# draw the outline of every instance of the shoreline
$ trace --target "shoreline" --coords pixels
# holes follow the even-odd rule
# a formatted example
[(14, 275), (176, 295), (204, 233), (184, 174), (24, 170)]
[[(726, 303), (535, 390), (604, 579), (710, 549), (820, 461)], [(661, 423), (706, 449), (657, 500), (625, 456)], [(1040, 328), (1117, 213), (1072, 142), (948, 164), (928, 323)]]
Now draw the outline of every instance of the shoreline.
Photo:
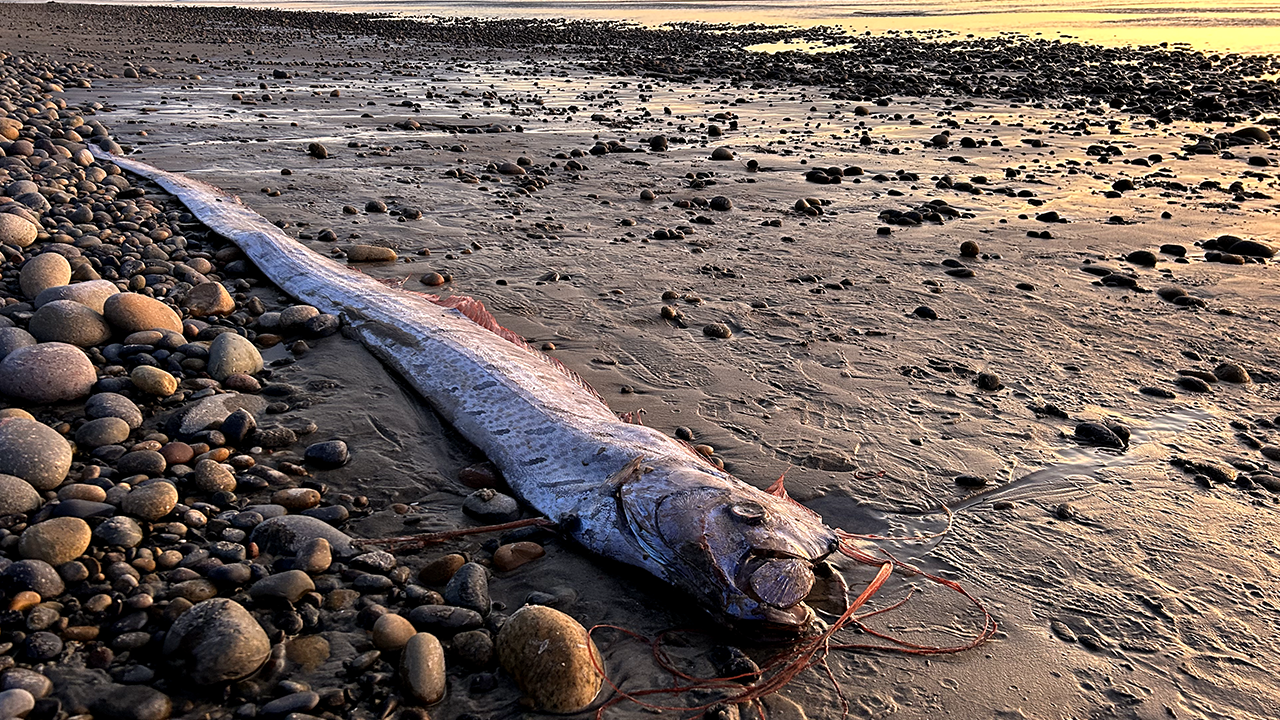
[[(0, 35), (12, 117), (31, 150), (6, 139), (0, 212), (40, 222), (32, 245), (5, 245), (3, 319), (40, 331), (21, 277), (34, 259), (63, 254), (79, 285), (94, 276), (181, 315), (181, 332), (127, 335), (117, 320), (87, 346), (93, 395), (122, 394), (141, 420), (120, 439), (93, 446), (87, 403), (0, 399), (76, 447), (66, 471), (32, 506), (0, 523), (0, 548), (12, 562), (24, 535), (91, 498), (138, 525), (137, 543), (121, 549), (98, 533), (73, 561), (92, 573), (33, 605), (16, 604), (16, 571), (0, 570), (10, 614), (0, 619), (0, 661), (54, 680), (50, 689), (19, 673), (47, 712), (54, 697), (66, 713), (106, 702), (77, 683), (169, 707), (146, 718), (269, 716), (285, 705), (312, 717), (492, 718), (526, 712), (521, 690), (485, 649), (511, 611), (530, 603), (554, 606), (584, 626), (615, 625), (652, 637), (667, 629), (711, 624), (687, 599), (543, 531), (464, 539), (391, 559), (342, 557), (307, 571), (312, 588), (295, 597), (279, 586), (301, 553), (253, 534), (270, 514), (314, 517), (350, 538), (377, 538), (473, 526), (476, 484), (501, 486), (473, 450), (327, 316), (309, 316), (154, 186), (73, 158), (90, 138), (229, 190), (307, 247), (413, 291), (477, 296), (510, 329), (584, 377), (619, 412), (644, 411), (645, 424), (700, 445), (738, 477), (762, 488), (785, 473), (789, 492), (836, 527), (895, 539), (874, 542), (927, 571), (956, 580), (994, 608), (1002, 632), (983, 649), (929, 660), (881, 652), (832, 653), (831, 676), (806, 672), (768, 702), (769, 717), (838, 719), (845, 699), (864, 716), (1266, 716), (1265, 698), (1280, 694), (1272, 675), (1223, 660), (1223, 648), (1241, 648), (1262, 664), (1280, 653), (1267, 582), (1280, 571), (1271, 551), (1280, 516), (1280, 371), (1272, 352), (1280, 294), (1272, 253), (1280, 244), (1276, 86), (1238, 73), (1275, 71), (1277, 59), (1057, 44), (858, 37), (858, 51), (823, 59), (753, 53), (705, 28), (660, 33), (598, 24), (460, 20), (440, 27), (358, 16), (201, 9), (16, 5)], [(242, 605), (268, 638), (267, 670), (243, 682), (192, 689), (163, 645), (185, 607), (207, 592)], [(975, 619), (945, 593), (923, 592), (875, 626), (936, 645), (968, 637)], [(444, 699), (417, 697), (386, 626), (405, 623), (442, 639)], [(672, 684), (645, 644), (606, 634), (596, 638), (611, 676), (632, 690)], [(778, 650), (739, 630), (716, 629), (668, 648), (694, 674), (717, 673), (715, 645), (731, 644), (763, 666)], [(480, 568), (492, 604), (477, 622), (446, 584), (460, 554)], [(261, 432), (220, 418), (193, 431), (167, 413), (209, 402), (247, 402)], [(209, 359), (221, 334), (242, 337), (266, 367), (214, 378)], [(127, 494), (162, 484), (179, 490), (167, 515), (139, 517)], [(148, 395), (145, 365), (173, 375), (170, 394)], [(872, 610), (906, 597), (911, 577), (894, 577)], [(872, 571), (835, 562), (855, 594)], [(224, 315), (196, 302), (216, 286), (228, 296)], [(33, 633), (58, 636), (58, 653), (35, 656)], [(337, 467), (320, 462), (337, 440), (350, 452)], [(133, 474), (136, 451), (170, 459)], [(607, 718), (649, 717), (638, 706), (618, 705)], [(1068, 64), (1089, 62), (1090, 74), (1066, 78)], [(763, 28), (750, 39), (799, 36)]]

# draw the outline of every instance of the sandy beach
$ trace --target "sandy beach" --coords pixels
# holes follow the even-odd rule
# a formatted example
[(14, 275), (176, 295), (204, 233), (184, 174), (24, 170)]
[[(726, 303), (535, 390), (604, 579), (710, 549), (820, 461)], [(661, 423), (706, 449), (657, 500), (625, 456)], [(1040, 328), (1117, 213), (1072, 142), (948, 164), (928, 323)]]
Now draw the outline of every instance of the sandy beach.
[[(643, 413), (644, 424), (699, 445), (734, 475), (762, 489), (785, 473), (788, 492), (835, 528), (888, 538), (867, 542), (971, 591), (1001, 625), (995, 639), (972, 651), (930, 657), (866, 650), (837, 651), (763, 702), (767, 718), (1270, 718), (1275, 712), (1280, 514), (1280, 369), (1275, 359), (1280, 287), (1272, 258), (1280, 244), (1279, 58), (1010, 39), (844, 36), (827, 29), (688, 27), (663, 31), (585, 22), (412, 20), (318, 13), (47, 4), (3, 6), (1, 112), (36, 140), (45, 100), (62, 103), (57, 141), (71, 116), (103, 125), (95, 137), (142, 161), (223, 187), (317, 253), (342, 259), (368, 246), (393, 250), (395, 261), (352, 263), (407, 290), (479, 298), (502, 324), (583, 377), (619, 412)], [(467, 538), (397, 556), (395, 570), (342, 561), (310, 578), (315, 599), (272, 605), (210, 565), (147, 566), (167, 549), (219, 560), (284, 570), (235, 520), (287, 489), (316, 491), (314, 512), (358, 540), (478, 525), (462, 508), (483, 457), (350, 336), (260, 321), (295, 304), (155, 186), (134, 178), (104, 201), (70, 151), (55, 170), (5, 135), (0, 211), (39, 221), (36, 241), (4, 247), (2, 316), (30, 332), (37, 301), (24, 294), (23, 264), (53, 252), (128, 290), (150, 293), (182, 316), (184, 341), (209, 347), (218, 326), (251, 340), (260, 353), (258, 428), (289, 427), (297, 442), (252, 450), (222, 437), (235, 492), (201, 492), (191, 455), (151, 473), (180, 487), (175, 514), (144, 520), (129, 550), (96, 538), (70, 560), (104, 570), (24, 605), (16, 580), (5, 585), (0, 688), (34, 690), (34, 717), (153, 717), (500, 718), (540, 715), (493, 657), (476, 656), (443, 631), (447, 692), (426, 707), (405, 688), (396, 651), (369, 658), (376, 619), (435, 604), (444, 585), (418, 573), (451, 552), (486, 567), (493, 609), (482, 635), (525, 603), (551, 605), (585, 626), (614, 625), (650, 638), (679, 627), (667, 649), (690, 674), (716, 676), (713, 648), (731, 644), (764, 666), (780, 649), (714, 618), (656, 580), (588, 554), (550, 531)], [(86, 400), (0, 399), (77, 443), (66, 474), (2, 524), (4, 564), (21, 560), (20, 539), (92, 483), (115, 514), (126, 491), (120, 456), (178, 443), (215, 453), (216, 437), (178, 437), (172, 412), (250, 385), (210, 379), (207, 365), (156, 337), (150, 349), (113, 322), (108, 340), (87, 345), (95, 393), (119, 392), (137, 403), (143, 422), (97, 450), (82, 442)], [(163, 648), (186, 582), (202, 582), (251, 609), (275, 649), (270, 671), (241, 682), (193, 686)], [(908, 575), (895, 575), (867, 609), (913, 599), (867, 624), (922, 645), (963, 645), (983, 619), (960, 597)], [(607, 628), (594, 635), (610, 679), (629, 691), (673, 685), (645, 643)], [(186, 300), (197, 259), (235, 302), (222, 320), (199, 314)], [(83, 687), (148, 687), (171, 701), (165, 713), (114, 707)], [(493, 564), (494, 550), (517, 539), (541, 544), (546, 555), (507, 571)], [(169, 368), (179, 388), (156, 398), (129, 380), (138, 364)], [(309, 445), (341, 439), (351, 455), (339, 468), (304, 463)], [(743, 48), (788, 40), (832, 44), (839, 52), (760, 54)], [(831, 563), (856, 596), (876, 570), (840, 559)], [(28, 647), (34, 634), (58, 635), (58, 652), (43, 657)], [(655, 712), (622, 701), (605, 718), (649, 717)], [(662, 702), (701, 706), (717, 694), (693, 690)], [(184, 507), (210, 521), (171, 536)], [(115, 562), (136, 568), (123, 586), (104, 571)], [(310, 707), (267, 704), (309, 692)], [(33, 631), (35, 607), (60, 619)], [(877, 642), (850, 630), (838, 642)], [(53, 678), (48, 689), (18, 669)]]

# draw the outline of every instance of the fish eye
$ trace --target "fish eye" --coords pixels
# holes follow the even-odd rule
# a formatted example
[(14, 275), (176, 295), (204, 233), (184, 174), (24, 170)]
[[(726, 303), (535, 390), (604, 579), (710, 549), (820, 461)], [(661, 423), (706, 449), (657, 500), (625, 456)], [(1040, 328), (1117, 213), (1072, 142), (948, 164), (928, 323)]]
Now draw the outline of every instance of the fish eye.
[(731, 504), (728, 508), (730, 515), (739, 521), (749, 525), (757, 525), (761, 523), (766, 519), (767, 515), (765, 508), (760, 504), (750, 501), (741, 501)]

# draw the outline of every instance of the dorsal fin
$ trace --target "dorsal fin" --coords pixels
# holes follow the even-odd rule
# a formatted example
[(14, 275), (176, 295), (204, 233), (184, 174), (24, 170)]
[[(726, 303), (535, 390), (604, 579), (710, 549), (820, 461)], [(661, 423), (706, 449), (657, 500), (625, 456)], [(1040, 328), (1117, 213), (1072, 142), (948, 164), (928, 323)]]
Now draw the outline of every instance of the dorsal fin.
[(548, 363), (580, 386), (607, 407), (607, 402), (600, 394), (575, 372), (563, 365), (560, 361), (533, 348), (519, 335), (502, 326), (498, 322), (479, 300), (468, 296), (456, 295), (444, 298), (424, 293), (418, 293), (434, 304), (457, 311), (481, 327), (521, 348)]

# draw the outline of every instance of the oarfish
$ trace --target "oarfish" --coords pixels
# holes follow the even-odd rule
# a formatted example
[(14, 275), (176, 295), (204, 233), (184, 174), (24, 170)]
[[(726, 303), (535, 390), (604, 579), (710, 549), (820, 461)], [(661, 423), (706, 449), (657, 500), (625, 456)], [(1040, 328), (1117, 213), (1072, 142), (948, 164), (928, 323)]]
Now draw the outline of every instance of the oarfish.
[(489, 457), (517, 495), (588, 550), (651, 573), (734, 620), (757, 621), (797, 631), (810, 625), (814, 612), (803, 602), (815, 583), (814, 566), (849, 541), (812, 512), (787, 498), (778, 484), (774, 493), (760, 490), (715, 467), (685, 444), (648, 427), (621, 420), (581, 379), (498, 325), (478, 301), (464, 297), (437, 299), (392, 288), (305, 248), (232, 195), (205, 183), (126, 158), (113, 156), (90, 144), (95, 156), (153, 181), (180, 199), (203, 224), (238, 245), (266, 276), (288, 294), (327, 313), (338, 315), (375, 356), (396, 371), (465, 437)]

